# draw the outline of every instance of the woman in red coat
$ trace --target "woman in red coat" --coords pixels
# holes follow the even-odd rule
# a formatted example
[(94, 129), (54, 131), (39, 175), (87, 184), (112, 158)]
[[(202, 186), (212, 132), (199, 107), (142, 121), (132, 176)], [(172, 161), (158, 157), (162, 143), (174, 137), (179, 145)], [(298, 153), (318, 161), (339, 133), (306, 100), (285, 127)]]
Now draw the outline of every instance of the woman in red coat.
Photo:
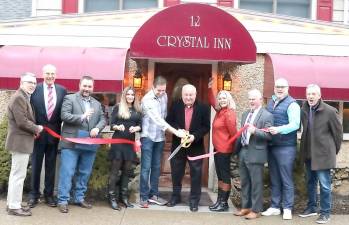
[(236, 123), (235, 104), (230, 92), (222, 90), (217, 95), (215, 99), (214, 96), (212, 89), (209, 92), (209, 100), (211, 105), (215, 108), (216, 112), (212, 127), (212, 140), (215, 152), (217, 152), (214, 156), (215, 167), (218, 179), (218, 195), (216, 203), (208, 207), (212, 211), (221, 212), (229, 210), (228, 201), (229, 197), (231, 188), (230, 165), (230, 160), (233, 150), (234, 142), (229, 144), (228, 140), (237, 133)]

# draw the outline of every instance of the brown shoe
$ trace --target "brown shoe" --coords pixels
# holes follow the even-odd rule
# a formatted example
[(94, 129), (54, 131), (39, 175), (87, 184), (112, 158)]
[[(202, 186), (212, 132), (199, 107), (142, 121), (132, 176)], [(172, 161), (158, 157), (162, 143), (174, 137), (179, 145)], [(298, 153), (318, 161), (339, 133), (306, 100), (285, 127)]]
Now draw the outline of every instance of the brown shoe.
[(25, 211), (21, 208), (19, 209), (8, 209), (8, 215), (21, 216), (30, 216), (33, 214), (29, 211)]
[(77, 205), (83, 208), (90, 209), (92, 208), (92, 205), (84, 200), (84, 201), (78, 203), (74, 203)]
[(258, 218), (262, 215), (259, 213), (257, 213), (252, 211), (244, 217), (246, 218), (244, 219), (248, 219), (249, 220)]
[(58, 204), (58, 208), (61, 213), (68, 213), (69, 209), (68, 210), (68, 205), (66, 204)]
[(236, 216), (244, 216), (250, 213), (252, 211), (250, 209), (242, 208), (244, 209), (240, 209), (239, 211), (232, 213)]

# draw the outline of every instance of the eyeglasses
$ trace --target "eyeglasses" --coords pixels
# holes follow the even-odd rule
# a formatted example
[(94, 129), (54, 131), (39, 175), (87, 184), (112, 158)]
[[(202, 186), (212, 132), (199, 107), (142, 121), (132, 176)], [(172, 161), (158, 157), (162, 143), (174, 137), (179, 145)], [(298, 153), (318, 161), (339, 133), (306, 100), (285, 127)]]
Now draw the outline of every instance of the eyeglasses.
[(287, 86), (275, 86), (275, 88), (285, 88), (289, 86)]

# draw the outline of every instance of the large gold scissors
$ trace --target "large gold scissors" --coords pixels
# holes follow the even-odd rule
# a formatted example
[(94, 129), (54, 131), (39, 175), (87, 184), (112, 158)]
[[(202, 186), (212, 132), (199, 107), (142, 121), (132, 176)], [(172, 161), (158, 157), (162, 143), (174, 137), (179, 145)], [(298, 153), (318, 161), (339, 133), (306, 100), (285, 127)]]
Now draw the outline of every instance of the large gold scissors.
[(190, 141), (189, 143), (190, 137), (190, 135), (188, 131), (187, 131), (185, 136), (182, 139), (181, 137), (181, 142), (170, 155), (168, 159), (169, 160), (170, 160), (179, 152), (182, 147), (185, 148), (186, 148), (190, 147), (191, 143)]

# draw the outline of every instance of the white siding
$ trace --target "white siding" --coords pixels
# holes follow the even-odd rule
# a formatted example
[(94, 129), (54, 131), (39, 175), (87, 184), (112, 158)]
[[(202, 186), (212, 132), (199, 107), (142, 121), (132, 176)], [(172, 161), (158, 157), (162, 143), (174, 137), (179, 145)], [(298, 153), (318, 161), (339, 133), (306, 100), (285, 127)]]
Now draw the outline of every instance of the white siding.
[(60, 15), (62, 12), (62, 0), (48, 0), (50, 1), (44, 0), (33, 0), (33, 5), (35, 5), (35, 7), (33, 10), (32, 15), (35, 16), (41, 16)]
[(334, 0), (333, 3), (333, 22), (339, 23), (343, 23), (344, 21), (344, 1), (348, 1), (346, 0)]

